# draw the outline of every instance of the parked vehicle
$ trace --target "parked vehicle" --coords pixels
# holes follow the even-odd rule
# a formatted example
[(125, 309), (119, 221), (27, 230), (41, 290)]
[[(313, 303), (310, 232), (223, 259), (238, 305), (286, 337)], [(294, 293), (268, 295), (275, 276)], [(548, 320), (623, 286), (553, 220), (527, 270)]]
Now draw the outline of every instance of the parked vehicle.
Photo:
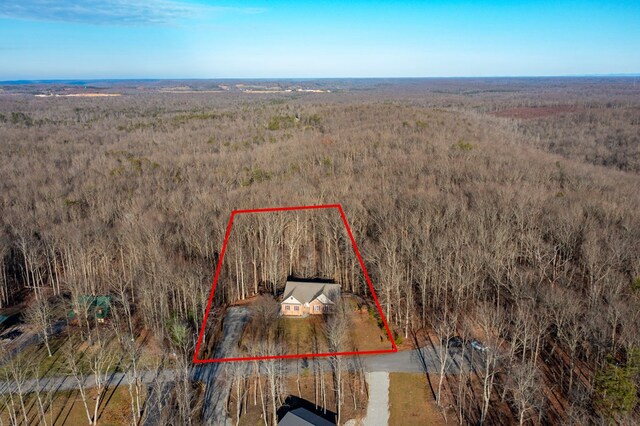
[(9, 332), (8, 332), (1, 336), (0, 335), (0, 340), (13, 340), (23, 334), (22, 331), (18, 330), (13, 330)]
[(453, 336), (448, 339), (448, 342), (446, 339), (443, 341), (443, 345), (446, 344), (450, 348), (461, 348), (464, 346), (464, 342), (462, 338), (458, 336)]
[(472, 339), (470, 342), (470, 346), (475, 350), (482, 352), (486, 352), (488, 349), (488, 347), (483, 344), (483, 343), (476, 339)]

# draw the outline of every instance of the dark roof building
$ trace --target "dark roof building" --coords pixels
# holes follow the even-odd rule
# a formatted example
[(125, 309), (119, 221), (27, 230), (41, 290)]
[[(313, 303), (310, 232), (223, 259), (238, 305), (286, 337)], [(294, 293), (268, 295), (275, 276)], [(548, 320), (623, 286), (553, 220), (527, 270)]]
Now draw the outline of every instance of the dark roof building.
[(297, 408), (289, 412), (279, 421), (278, 426), (335, 426), (335, 424), (303, 408)]

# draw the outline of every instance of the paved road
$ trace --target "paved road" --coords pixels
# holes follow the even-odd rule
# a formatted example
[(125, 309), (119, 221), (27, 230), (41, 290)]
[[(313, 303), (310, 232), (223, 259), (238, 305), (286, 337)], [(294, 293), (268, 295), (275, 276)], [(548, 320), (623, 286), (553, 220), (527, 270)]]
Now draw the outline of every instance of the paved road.
[[(358, 358), (359, 363), (346, 362), (342, 364), (344, 369), (350, 370), (358, 368), (360, 363), (365, 372), (380, 372), (439, 373), (438, 351), (433, 347), (422, 347), (424, 348), (393, 353), (389, 353), (374, 355), (363, 355)], [(450, 374), (454, 374), (458, 373), (460, 363), (469, 363), (467, 357), (463, 360), (460, 354), (450, 349), (447, 361), (446, 373)], [(284, 370), (290, 374), (296, 374), (297, 363), (305, 363), (303, 359), (285, 360)], [(317, 362), (324, 363), (325, 368), (330, 368), (330, 364), (328, 358), (316, 358)], [(347, 357), (347, 359), (354, 359), (354, 357)], [(308, 360), (306, 364), (311, 364)]]
[[(376, 355), (366, 355), (359, 358), (366, 372), (438, 372), (436, 351), (432, 348), (423, 348), (419, 350), (415, 350)], [(225, 396), (225, 401), (229, 390), (224, 391), (224, 395), (219, 395), (221, 388), (226, 388), (222, 379), (219, 386), (215, 386), (219, 370), (223, 366), (229, 366), (233, 364), (212, 363), (200, 365), (194, 368), (194, 378), (212, 386), (207, 386), (208, 400), (214, 402), (221, 401), (220, 396)], [(78, 384), (72, 376), (60, 376), (40, 379), (40, 390), (62, 391), (76, 389)], [(109, 379), (109, 385), (112, 386), (129, 383), (132, 378), (125, 373), (113, 373)], [(459, 355), (451, 352), (448, 364), (447, 372), (454, 374), (458, 372), (459, 365), (462, 361)], [(178, 373), (174, 370), (164, 370), (159, 373), (158, 381), (173, 381)], [(15, 392), (17, 388), (15, 382), (0, 381), (0, 394), (4, 394), (10, 391)], [(296, 374), (296, 363), (303, 363), (303, 360), (285, 361), (284, 370), (290, 374)], [(157, 372), (147, 372), (141, 374), (142, 383), (148, 384), (154, 381)], [(23, 384), (23, 392), (34, 391), (36, 384), (35, 378), (27, 381)], [(87, 387), (95, 386), (95, 377), (91, 375), (86, 378)], [(227, 342), (238, 340), (232, 338), (239, 330), (231, 330)], [(342, 363), (345, 369), (355, 368), (352, 363)], [(329, 369), (329, 362), (326, 358), (321, 360)], [(211, 402), (206, 409), (211, 410)], [(465, 362), (470, 362), (465, 358)]]
[(424, 348), (420, 350), (415, 350), (386, 354), (363, 356), (362, 361), (365, 371), (372, 372), (413, 372), (436, 371), (437, 367), (437, 358), (434, 351)]
[[(36, 385), (39, 385), (40, 391), (64, 391), (73, 390), (78, 388), (78, 384), (76, 380), (73, 376), (59, 376), (55, 377), (43, 378), (37, 381), (33, 379), (26, 380), (22, 386), (22, 391), (26, 393), (31, 392), (36, 390)], [(129, 384), (133, 378), (125, 373), (112, 373), (108, 379), (108, 387), (125, 384)], [(0, 394), (4, 394), (10, 392), (17, 392), (18, 385), (13, 381), (2, 381), (0, 384)], [(176, 370), (165, 370), (158, 373), (159, 381), (173, 381), (176, 375)], [(141, 374), (141, 381), (146, 384), (152, 383), (157, 373), (148, 371)], [(95, 375), (88, 375), (84, 382), (87, 388), (95, 387)]]
[[(438, 350), (434, 347), (429, 346), (413, 350), (394, 353), (366, 356), (362, 357), (362, 362), (366, 371), (373, 372), (379, 371), (392, 372), (439, 373), (439, 359)], [(462, 363), (469, 364), (470, 360), (466, 357), (463, 359), (459, 351), (450, 350), (447, 359), (447, 364), (445, 370), (447, 374), (457, 374)]]

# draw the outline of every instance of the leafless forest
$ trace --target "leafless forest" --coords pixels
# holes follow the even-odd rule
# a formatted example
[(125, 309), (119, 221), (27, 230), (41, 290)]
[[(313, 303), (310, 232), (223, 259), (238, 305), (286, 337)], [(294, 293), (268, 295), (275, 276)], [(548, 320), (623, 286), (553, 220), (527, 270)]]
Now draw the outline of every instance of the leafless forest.
[[(48, 353), (50, 329), (88, 295), (111, 295), (117, 345), (132, 360), (125, 369), (136, 368), (136, 357), (127, 336), (150, 335), (162, 352), (173, 353), (172, 364), (185, 372), (172, 401), (165, 403), (163, 415), (180, 425), (189, 417), (197, 425), (199, 389), (188, 381), (188, 372), (230, 213), (233, 209), (338, 203), (343, 206), (392, 332), (407, 342), (424, 343), (430, 336), (476, 338), (489, 347), (479, 369), (436, 379), (432, 387), (449, 420), (462, 424), (603, 424), (610, 420), (626, 424), (639, 423), (638, 391), (640, 362), (640, 88), (632, 78), (569, 79), (333, 80), (305, 83), (310, 87), (332, 90), (325, 93), (162, 93), (162, 83), (119, 83), (90, 90), (122, 94), (117, 97), (34, 97), (35, 93), (89, 90), (81, 86), (4, 86), (0, 92), (0, 307), (30, 306), (23, 319), (40, 331)], [(339, 220), (308, 221), (276, 216), (239, 221), (224, 262), (229, 284), (216, 294), (216, 307), (262, 292), (278, 293), (289, 275), (324, 275), (348, 284), (348, 290), (366, 297), (368, 289)], [(103, 337), (100, 325), (79, 317), (78, 333), (89, 340)], [(3, 404), (17, 424), (25, 411), (21, 394)], [(91, 359), (94, 373), (106, 372), (115, 361), (106, 352)], [(134, 403), (139, 389), (130, 389), (133, 423), (144, 413)], [(99, 402), (89, 401), (88, 420), (95, 423)], [(185, 82), (196, 91), (215, 86), (212, 82)], [(4, 369), (7, 380), (17, 381), (26, 373)], [(16, 358), (5, 352), (6, 364)]]

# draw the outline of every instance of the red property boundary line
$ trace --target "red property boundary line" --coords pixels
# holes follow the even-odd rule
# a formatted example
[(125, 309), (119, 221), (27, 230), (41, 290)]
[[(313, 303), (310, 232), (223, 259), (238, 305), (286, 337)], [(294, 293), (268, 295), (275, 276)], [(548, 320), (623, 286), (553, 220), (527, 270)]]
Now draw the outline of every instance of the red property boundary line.
[[(203, 321), (197, 342), (193, 359), (194, 364), (239, 361), (247, 361), (281, 359), (289, 359), (315, 357), (325, 357), (339, 355), (365, 355), (391, 353), (398, 352), (396, 344), (378, 299), (362, 258), (343, 210), (341, 204), (328, 204), (324, 205), (296, 206), (237, 210), (232, 211), (227, 227), (214, 278)], [(210, 313), (212, 303), (226, 249), (231, 231), (235, 215), (242, 214), (300, 210), (312, 210), (315, 209), (337, 209), (344, 224), (367, 283), (387, 333), (388, 338), (392, 345), (392, 349), (382, 350), (357, 351), (341, 352), (296, 354), (251, 357), (198, 359), (197, 357), (201, 346), (208, 317)]]

